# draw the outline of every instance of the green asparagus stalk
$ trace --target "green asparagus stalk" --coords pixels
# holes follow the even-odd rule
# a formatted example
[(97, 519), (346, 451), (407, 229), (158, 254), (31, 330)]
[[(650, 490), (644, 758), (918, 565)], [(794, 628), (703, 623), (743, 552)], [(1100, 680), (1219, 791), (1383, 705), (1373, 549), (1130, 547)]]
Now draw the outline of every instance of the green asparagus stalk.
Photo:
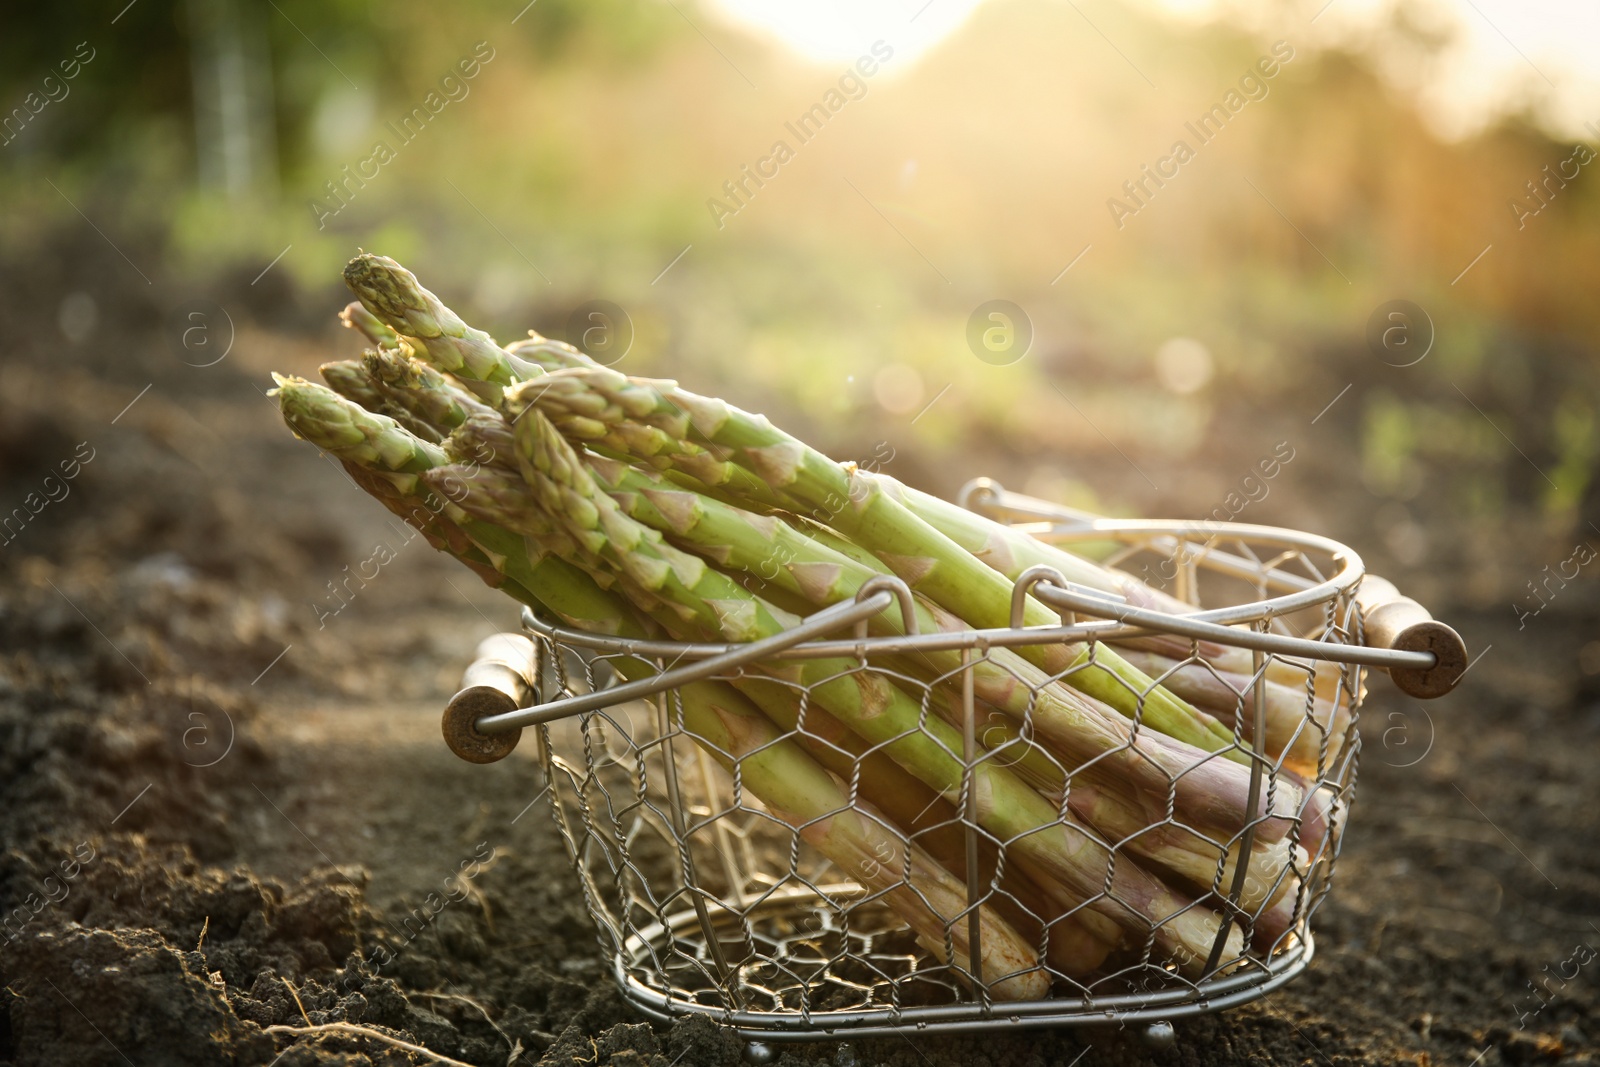
[(413, 358), (398, 348), (369, 350), (361, 363), (368, 376), (375, 383), (383, 399), (402, 408), (440, 433), (447, 433), (461, 425), (471, 415), (494, 415), (494, 409), (484, 404), (462, 386), (426, 362)]
[[(862, 795), (959, 880), (965, 881), (967, 869), (965, 834), (954, 806), (822, 708), (802, 701), (791, 687), (775, 681), (746, 676), (732, 684), (752, 699), (782, 731), (790, 732), (811, 756), (845, 783), (851, 795)], [(989, 900), (1030, 945), (1039, 945), (1055, 971), (1079, 979), (1096, 971), (1122, 938), (1117, 924), (1088, 909), (1066, 914), (1020, 871), (1001, 869), (999, 853), (986, 835), (980, 836), (980, 883), (995, 891)]]
[(543, 373), (538, 367), (506, 352), (486, 333), (467, 325), (432, 293), (422, 287), (411, 273), (390, 258), (365, 253), (348, 262), (344, 274), (346, 283), (373, 316), (413, 346), (417, 354), (468, 383), (480, 397), (497, 405), (504, 387)]
[(573, 345), (543, 336), (530, 329), (529, 336), (506, 346), (508, 352), (549, 372), (575, 366), (594, 367), (602, 366)]
[[(1134, 733), (1124, 719), (1085, 696), (1057, 685), (1043, 672), (1009, 650), (996, 649), (971, 667), (978, 693), (1022, 719), (1028, 716), (1085, 775), (1102, 780), (1105, 791), (1122, 784), (1132, 806), (1127, 816), (1158, 822), (1166, 817), (1165, 796), (1176, 788), (1180, 813), (1205, 830), (1230, 835), (1242, 828), (1247, 808), (1248, 773), (1236, 764), (1206, 759), (1205, 753), (1146, 732)], [(626, 514), (727, 569), (742, 572), (803, 600), (813, 609), (853, 598), (862, 586), (881, 572), (864, 561), (835, 552), (774, 517), (753, 514), (669, 484), (619, 462), (589, 456), (588, 468)], [(967, 630), (961, 620), (918, 597), (914, 600), (920, 632)], [(921, 667), (933, 674), (956, 677), (962, 669), (959, 652), (924, 652)], [(1300, 795), (1287, 785), (1262, 810), (1291, 814)], [(872, 628), (879, 633), (905, 634), (904, 624), (893, 614), (873, 619)], [(1274, 819), (1259, 830), (1263, 839), (1281, 837), (1291, 828), (1287, 819)]]
[[(792, 689), (779, 683), (745, 680), (738, 684), (782, 730), (789, 731), (813, 759), (845, 782), (852, 795), (863, 795), (959, 879), (965, 878), (965, 845), (950, 803), (852, 732), (821, 706), (803, 705)], [(1053, 967), (1065, 975), (1083, 977), (1098, 967), (1120, 938), (1116, 925), (1088, 911), (1067, 916), (1024, 877), (1014, 874), (999, 887), (1005, 895), (1021, 903), (1005, 911), (1005, 917), (1017, 930), (1026, 930), (1043, 915), (1052, 921), (1045, 951)], [(512, 530), (542, 531), (543, 521), (531, 515), (522, 479), (499, 469), (485, 468), (468, 479), (466, 472), (446, 467), (427, 473), (424, 480), (444, 491), (453, 477), (469, 488), (460, 498), (463, 508), (485, 520)], [(1023, 937), (1031, 944), (1040, 944), (1042, 931), (1028, 931)]]
[[(1008, 626), (1012, 584), (907, 510), (875, 477), (860, 469), (847, 469), (772, 426), (764, 417), (743, 412), (722, 401), (692, 394), (670, 382), (633, 378), (602, 368), (574, 368), (551, 373), (547, 380), (518, 387), (506, 400), (512, 412), (525, 404), (559, 403), (564, 417), (577, 409), (586, 419), (637, 422), (683, 439), (698, 435), (703, 446), (758, 477), (767, 487), (768, 495), (837, 528), (874, 553), (917, 590), (977, 628)], [(1153, 683), (1107, 647), (1029, 645), (1021, 653), (1052, 674), (1159, 731), (1238, 763), (1249, 763), (1232, 732)], [(1024, 620), (1027, 625), (1050, 625), (1056, 615), (1030, 598)], [(573, 395), (586, 390), (596, 395), (581, 409)]]
[(439, 444), (443, 438), (428, 422), (413, 416), (407, 408), (386, 393), (381, 382), (374, 379), (361, 361), (347, 360), (327, 363), (319, 366), (319, 372), (327, 384), (339, 394), (369, 411), (392, 417), (410, 432), (430, 443)]
[(1252, 739), (1254, 677), (1223, 671), (1208, 662), (1197, 662), (1188, 656), (1180, 660), (1149, 652), (1125, 649), (1124, 656), (1138, 668), (1162, 680), (1164, 685), (1193, 703), (1207, 709), (1224, 721), (1238, 722), (1244, 735), (1269, 757), (1302, 774), (1318, 777), (1319, 770), (1332, 766), (1342, 750), (1349, 727), (1349, 705), (1346, 700), (1325, 698), (1307, 692), (1306, 675), (1299, 690), (1270, 679), (1263, 679), (1266, 701), (1266, 728), (1264, 740)]
[[(773, 508), (793, 507), (793, 502), (771, 489), (762, 479), (712, 450), (686, 440), (688, 421), (681, 413), (645, 421), (655, 410), (659, 399), (656, 386), (670, 386), (675, 383), (631, 379), (583, 359), (584, 363), (564, 367), (551, 360), (550, 373), (535, 385), (523, 387), (514, 401), (508, 400), (507, 411), (514, 416), (534, 402), (567, 438), (610, 453), (613, 457), (663, 470), (679, 471), (701, 484), (752, 504)], [(608, 387), (603, 390), (592, 387), (587, 370), (602, 378)], [(579, 369), (573, 374), (558, 373), (573, 366)], [(546, 346), (518, 351), (543, 352)]]
[[(723, 683), (701, 682), (681, 687), (683, 728), (703, 743), (709, 753), (779, 817), (799, 830), (800, 836), (875, 893), (882, 893), (930, 951), (941, 954), (947, 931), (953, 939), (958, 967), (970, 968), (965, 926), (957, 921), (966, 909), (965, 885), (943, 867), (918, 836), (910, 846), (888, 829), (874, 805), (862, 801), (853, 785), (843, 786), (790, 738), (781, 738), (772, 723), (744, 697)], [(599, 589), (577, 568), (552, 559), (561, 569), (543, 572), (536, 592), (547, 610), (586, 629), (627, 637), (647, 636), (622, 605)], [(1048, 976), (1038, 970), (1035, 954), (1009, 921), (990, 910), (983, 913), (984, 972), (995, 992), (1005, 999), (1037, 999), (1048, 990)], [(470, 479), (462, 506), (488, 519), (539, 529), (543, 521), (530, 515), (525, 496), (520, 507), (484, 488), (496, 485), (495, 471)], [(1062, 945), (1071, 944), (1078, 957), (1097, 943), (1077, 926), (1056, 935)], [(626, 678), (647, 677), (654, 668), (627, 657), (614, 664)], [(443, 492), (455, 471), (445, 466), (426, 473), (423, 480)], [(856, 769), (856, 775), (883, 771), (876, 763)], [(1102, 945), (1098, 954), (1080, 974), (1100, 963), (1107, 949)], [(874, 795), (884, 795), (876, 786), (901, 784), (892, 778), (875, 782)], [(811, 709), (808, 729), (816, 729), (818, 709)], [(1075, 956), (1063, 956), (1061, 963), (1082, 967)], [(918, 821), (901, 813), (909, 830)], [(904, 808), (903, 798), (890, 797)]]
[(400, 337), (359, 302), (351, 302), (340, 314), (341, 323), (347, 328), (357, 331), (378, 350), (399, 348)]
[[(419, 439), (388, 417), (369, 412), (326, 388), (297, 378), (275, 376), (277, 397), (283, 417), (293, 431), (347, 464), (367, 469), (371, 475), (387, 481), (402, 497), (418, 499), (429, 513), (443, 517), (461, 531), (495, 571), (524, 590), (537, 590), (550, 575), (568, 567), (563, 561), (541, 554), (530, 555), (524, 536), (471, 517), (451, 499), (452, 487), (447, 484), (441, 493), (433, 493), (417, 476), (450, 464), (452, 457), (442, 448)], [(583, 627), (590, 617), (581, 614), (565, 621)]]
[[(567, 523), (573, 537), (603, 557), (626, 582), (673, 606), (678, 613), (665, 622), (680, 634), (715, 634), (730, 640), (751, 641), (783, 632), (792, 620), (696, 557), (667, 546), (659, 534), (627, 517), (595, 484), (581, 458), (537, 408), (529, 408), (515, 423), (518, 454), (534, 498), (547, 513)], [(1140, 937), (1152, 937), (1165, 958), (1176, 960), (1190, 974), (1202, 968), (1220, 922), (1214, 913), (1183, 898), (1126, 859), (1113, 860), (1104, 842), (1066, 818), (1013, 775), (991, 763), (980, 763), (971, 773), (982, 824), (1015, 849), (1019, 865), (1069, 909), (1088, 903)], [(920, 706), (881, 676), (858, 671), (849, 660), (804, 660), (773, 669), (784, 679), (806, 687), (818, 703), (954, 803), (962, 796), (964, 769), (954, 754), (961, 740), (942, 720), (927, 717)]]
[[(708, 742), (711, 752), (730, 769), (737, 760), (740, 779), (805, 839), (874, 892), (883, 894), (928, 948), (937, 953), (950, 938), (958, 967), (970, 969), (963, 914), (966, 908), (965, 886), (921, 849), (890, 832), (872, 808), (844, 794), (836, 781), (789, 742), (779, 739), (772, 724), (733, 690), (702, 683), (683, 688), (685, 728)], [(573, 625), (600, 632), (646, 636), (618, 605), (567, 562), (547, 557), (535, 566), (516, 563), (513, 535), (475, 519), (456, 524), (425, 505), (429, 494), (404, 494), (393, 476), (423, 473), (422, 480), (439, 495), (451, 496), (452, 485), (444, 452), (408, 435), (396, 422), (364, 411), (312, 383), (281, 378), (277, 393), (287, 421), (296, 432), (339, 457), (368, 491), (424, 530), (435, 545), (450, 550), (486, 579), (531, 604), (540, 604)], [(1049, 979), (1029, 947), (1006, 921), (991, 910), (982, 914), (985, 971), (1001, 999), (1038, 999), (1048, 991)], [(486, 567), (479, 559), (484, 540), (501, 547), (498, 567)], [(643, 664), (623, 663), (624, 672), (647, 670)], [(424, 502), (420, 519), (414, 502)]]
[[(1035, 564), (1054, 567), (1069, 581), (1119, 596), (1130, 606), (1173, 614), (1191, 614), (1197, 608), (1124, 572), (1100, 564), (1040, 540), (1025, 532), (880, 475), (911, 511), (1003, 575), (1013, 580)], [(1205, 641), (1194, 642), (1165, 634), (1116, 640), (1117, 645), (1182, 660), (1190, 656), (1192, 650), (1221, 671), (1250, 676), (1255, 671), (1249, 651)], [(1307, 674), (1317, 674), (1320, 694), (1331, 700), (1322, 683), (1336, 680), (1339, 672), (1335, 664), (1285, 660), (1277, 656), (1268, 661), (1268, 678), (1293, 687)], [(1192, 700), (1187, 694), (1176, 690), (1180, 696)]]
[(321, 364), (318, 372), (328, 386), (345, 398), (371, 411), (387, 414), (388, 400), (359, 360), (344, 360)]
[(1145, 584), (1134, 577), (1076, 555), (958, 505), (906, 486), (881, 473), (878, 477), (888, 491), (892, 492), (911, 512), (990, 567), (1013, 581), (1029, 568), (1040, 564), (1056, 568), (1068, 581), (1122, 597), (1130, 606), (1183, 615), (1195, 611), (1195, 607)]
[[(1077, 813), (1114, 840), (1128, 838), (1132, 853), (1175, 871), (1201, 891), (1212, 886), (1222, 849), (1182, 827), (1141, 835), (1143, 828), (1167, 822), (1158, 800), (1169, 790), (1159, 768), (1181, 780), (1186, 770), (1199, 776), (1182, 791), (1188, 799), (1196, 782), (1205, 781), (1209, 801), (1221, 791), (1216, 778), (1232, 777), (1237, 804), (1228, 807), (1229, 831), (1237, 831), (1247, 804), (1248, 777), (1234, 764), (1205, 765), (1204, 754), (1191, 749), (1185, 757), (1128, 734), (1105, 730), (1106, 720), (1087, 727), (1081, 718), (1066, 724), (1073, 698), (1009, 651), (997, 650), (971, 666), (976, 688), (987, 695), (999, 694), (1019, 719), (1045, 723), (1050, 735), (1081, 749), (1083, 738), (1094, 736), (1096, 726), (1114, 742), (1074, 768), (1080, 779), (1097, 788), (1074, 793)], [(730, 566), (759, 577), (820, 607), (851, 598), (875, 573), (864, 565), (826, 550), (775, 518), (754, 515), (660, 483), (643, 473), (610, 461), (590, 460), (590, 469), (628, 515)], [(1280, 871), (1289, 854), (1287, 820), (1275, 820), (1252, 851), (1252, 866), (1257, 870)], [(1063, 769), (1038, 748), (1008, 756), (1026, 779), (1031, 767), (1039, 768), (1057, 798), (1065, 794)], [(958, 652), (924, 652), (922, 670), (955, 679), (963, 668)], [(918, 603), (918, 624), (923, 632), (963, 628), (960, 620)], [(875, 620), (877, 632), (905, 633), (893, 617)], [(937, 698), (936, 705), (948, 713), (950, 701)], [(1152, 777), (1140, 791), (1128, 785)], [(947, 721), (959, 727), (959, 719), (947, 714)], [(1227, 869), (1237, 864), (1237, 847)], [(1018, 674), (1033, 685), (1018, 685)]]
[(327, 388), (294, 376), (272, 375), (277, 387), (268, 396), (277, 396), (282, 414), (292, 431), (339, 458), (384, 471), (414, 474), (449, 461), (442, 447), (420, 439), (390, 417), (373, 412)]
[[(1119, 640), (1118, 646), (1181, 661), (1196, 655), (1218, 670), (1232, 675), (1249, 677), (1255, 673), (1253, 655), (1248, 649), (1205, 641), (1194, 641), (1168, 634), (1148, 634)], [(1356, 684), (1345, 677), (1347, 668), (1336, 663), (1273, 655), (1266, 661), (1266, 678), (1291, 689), (1309, 688), (1319, 700), (1332, 702), (1348, 697)]]

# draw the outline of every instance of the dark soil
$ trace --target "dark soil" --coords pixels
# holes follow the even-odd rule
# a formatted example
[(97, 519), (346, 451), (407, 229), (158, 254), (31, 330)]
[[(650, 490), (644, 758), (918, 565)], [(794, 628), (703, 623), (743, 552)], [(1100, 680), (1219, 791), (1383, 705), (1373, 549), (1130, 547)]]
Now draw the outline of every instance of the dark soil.
[[(339, 611), (330, 586), (401, 533), (324, 458), (288, 436), (263, 394), (268, 367), (301, 373), (352, 344), (333, 329), (311, 334), (254, 329), (243, 312), (231, 356), (211, 368), (186, 367), (167, 342), (152, 298), (102, 278), (100, 332), (76, 345), (63, 341), (54, 320), (64, 281), (19, 275), (2, 335), (26, 340), (0, 363), (0, 506), (17, 507), (84, 444), (78, 476), (0, 550), (0, 980), (0, 1062), (22, 1065), (407, 1063), (423, 1058), (352, 1033), (272, 1030), (354, 1022), (468, 1064), (649, 1065), (741, 1063), (742, 1043), (701, 1018), (648, 1026), (613, 991), (575, 880), (540, 797), (543, 781), (530, 744), (489, 768), (457, 762), (438, 740), (437, 714), (478, 639), (516, 622), (511, 606), (415, 540)], [(1597, 597), (1580, 581), (1520, 632), (1508, 607), (1473, 605), (1436, 571), (1428, 595), (1483, 656), (1458, 692), (1425, 710), (1374, 678), (1356, 812), (1308, 973), (1263, 1002), (1179, 1024), (1177, 1049), (1154, 1055), (1117, 1028), (791, 1046), (780, 1062), (849, 1064), (1356, 1063), (1478, 1064), (1599, 1061), (1600, 833), (1600, 686), (1594, 685)], [(1305, 525), (1351, 541), (1384, 565), (1367, 493), (1353, 482), (1336, 418), (1323, 449), (1291, 471), (1261, 520)], [(1533, 576), (1548, 561), (1510, 526), (1472, 533), (1499, 540), (1509, 574)], [(1222, 443), (1200, 463), (1247, 469), (1260, 443)], [(1180, 514), (1203, 514), (1210, 501), (1175, 494), (1159, 503)], [(944, 492), (980, 470), (949, 461)], [(1418, 522), (1447, 530), (1452, 516), (1423, 505)], [(332, 314), (333, 293), (300, 298)], [(824, 442), (843, 455), (861, 442)], [(451, 880), (476, 860), (470, 884)]]

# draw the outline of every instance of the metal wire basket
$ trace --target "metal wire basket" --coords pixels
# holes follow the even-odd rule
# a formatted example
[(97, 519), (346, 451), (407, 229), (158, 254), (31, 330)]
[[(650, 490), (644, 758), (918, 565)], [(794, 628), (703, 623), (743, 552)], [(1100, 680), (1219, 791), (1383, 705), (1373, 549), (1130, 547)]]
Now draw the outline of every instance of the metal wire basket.
[[(1171, 1041), (1171, 1020), (1241, 1004), (1270, 992), (1303, 971), (1313, 956), (1312, 917), (1329, 890), (1355, 787), (1364, 668), (1385, 668), (1405, 691), (1424, 698), (1447, 692), (1466, 665), (1459, 637), (1381, 579), (1367, 577), (1355, 552), (1324, 537), (1259, 525), (1108, 521), (975, 482), (961, 502), (1052, 543), (1073, 543), (1195, 605), (1190, 615), (1149, 611), (1036, 567), (1016, 581), (1010, 628), (869, 637), (873, 616), (910, 603), (910, 589), (884, 578), (781, 635), (748, 645), (628, 641), (573, 630), (524, 611), (525, 637), (491, 639), (445, 716), (445, 737), (461, 756), (483, 763), (508, 753), (522, 727), (535, 727), (555, 823), (580, 879), (607, 963), (625, 998), (650, 1018), (704, 1012), (750, 1039), (753, 1059), (771, 1052), (766, 1042), (1100, 1023), (1140, 1024), (1153, 1045)], [(745, 784), (742, 756), (688, 727), (683, 687), (708, 680), (747, 684), (784, 685), (797, 717), (777, 728), (831, 771), (853, 816), (865, 816), (883, 851), (862, 870), (843, 870), (813, 845), (815, 826), (761, 802)], [(1148, 694), (1142, 692), (1125, 742), (1076, 759), (1035, 741), (1052, 736), (1038, 695), (1064, 679), (1021, 668), (1018, 648), (1068, 644), (1117, 649), (1159, 682), (1206, 708), (1233, 733), (1233, 746), (1174, 765), (1174, 747), (1142, 720)], [(894, 738), (872, 743), (834, 728), (822, 684), (896, 685), (921, 708), (914, 741), (936, 740), (962, 768), (960, 793), (935, 794), (920, 814), (896, 810), (921, 786), (897, 787)], [(1028, 835), (1007, 837), (984, 812), (986, 775), (998, 767), (1033, 785), (1104, 865), (1103, 883), (1070, 909), (1041, 891)], [(1008, 928), (1031, 949), (1033, 999), (1013, 999), (1019, 976), (993, 972), (983, 941)], [(1120, 775), (1137, 777), (1148, 817), (1130, 823), (1129, 805), (1102, 805)], [(1163, 906), (1127, 897), (1148, 871), (1179, 891)], [(959, 892), (930, 890), (917, 856), (942, 856)], [(1022, 605), (1029, 595), (1060, 612), (1059, 626), (1022, 627)], [(907, 928), (907, 892), (938, 916), (933, 936)], [(959, 666), (935, 678), (905, 669), (910, 659), (955, 654)], [(802, 660), (840, 664), (827, 683), (797, 681)], [(1009, 682), (1026, 693), (1019, 716), (1014, 692), (1004, 715), (991, 700)]]

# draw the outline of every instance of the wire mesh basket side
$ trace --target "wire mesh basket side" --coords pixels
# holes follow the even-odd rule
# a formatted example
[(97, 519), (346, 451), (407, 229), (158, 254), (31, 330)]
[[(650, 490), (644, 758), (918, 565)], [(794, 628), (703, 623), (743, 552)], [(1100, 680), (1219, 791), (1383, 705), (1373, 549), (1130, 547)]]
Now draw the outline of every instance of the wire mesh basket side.
[[(1310, 957), (1310, 920), (1328, 891), (1355, 783), (1362, 670), (1234, 647), (1225, 658), (1201, 640), (1146, 631), (1112, 646), (1090, 641), (1082, 663), (1044, 671), (1014, 649), (974, 644), (956, 670), (907, 670), (904, 653), (864, 644), (830, 676), (743, 667), (707, 681), (735, 692), (785, 688), (775, 733), (746, 752), (691, 725), (681, 688), (539, 728), (556, 823), (576, 867), (608, 961), (633, 1000), (658, 1012), (706, 1011), (751, 1028), (808, 1031), (923, 1016), (953, 1027), (984, 1018), (1000, 1003), (1015, 1017), (1061, 1022), (1211, 1003), (1270, 987)], [(1152, 684), (1132, 687), (1129, 737), (1093, 752), (1072, 750), (1059, 706), (1087, 672), (1104, 671), (1115, 655), (1141, 668)], [(806, 818), (769, 803), (747, 779), (754, 760), (782, 745), (796, 746), (827, 771), (843, 800)], [(600, 653), (540, 636), (552, 695), (603, 688), (623, 652)], [(830, 719), (828, 686), (896, 691), (904, 729), (861, 736)], [(1228, 742), (1197, 758), (1155, 729), (1160, 684), (1204, 707)], [(1296, 631), (1332, 645), (1357, 643), (1359, 620), (1348, 586), (1295, 619), (1256, 619), (1254, 632)], [(944, 760), (944, 789), (911, 780), (931, 800), (920, 813), (895, 808), (884, 784), (905, 772), (909, 744)], [(1098, 885), (1076, 884), (1073, 897), (1050, 880), (1061, 871), (1038, 842), (1052, 833), (1105, 858)], [(881, 860), (844, 862), (817, 843), (830, 819), (859, 819), (887, 849)], [(1019, 781), (1046, 800), (1046, 817), (1029, 824), (995, 814), (995, 788)], [(994, 966), (990, 952), (962, 953), (1006, 935), (1031, 952), (1031, 962)], [(1310, 559), (1262, 557), (1239, 543), (1230, 552), (1260, 568), (1319, 572)], [(935, 919), (908, 930), (907, 901)], [(1128, 777), (1147, 786), (1134, 800), (1117, 792)], [(954, 872), (951, 885), (925, 876), (928, 869)]]

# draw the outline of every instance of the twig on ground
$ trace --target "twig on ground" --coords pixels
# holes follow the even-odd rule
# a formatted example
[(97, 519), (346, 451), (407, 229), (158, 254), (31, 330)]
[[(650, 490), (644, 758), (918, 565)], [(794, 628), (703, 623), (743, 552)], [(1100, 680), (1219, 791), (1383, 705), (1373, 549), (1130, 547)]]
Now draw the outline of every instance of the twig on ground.
[(506, 1043), (509, 1048), (513, 1046), (513, 1041), (501, 1027), (494, 1020), (485, 1006), (473, 998), (462, 994), (439, 992), (420, 992), (413, 995), (439, 1000), (455, 1001), (468, 1005), (481, 1014), (484, 1019)]
[(387, 1045), (430, 1058), (431, 1062), (459, 1067), (473, 1067), (471, 1065), (420, 1046), (367, 1027), (345, 1022), (334, 1022), (322, 1024), (313, 1024), (303, 1027), (276, 1025), (265, 1027), (264, 1033), (282, 1033), (300, 1036), (324, 1033), (343, 1033), (351, 1036), (371, 1038)]
[(280, 980), (285, 986), (291, 994), (303, 1018), (309, 1026), (313, 1025), (305, 1008), (302, 1001), (294, 987), (285, 976), (280, 976)]

